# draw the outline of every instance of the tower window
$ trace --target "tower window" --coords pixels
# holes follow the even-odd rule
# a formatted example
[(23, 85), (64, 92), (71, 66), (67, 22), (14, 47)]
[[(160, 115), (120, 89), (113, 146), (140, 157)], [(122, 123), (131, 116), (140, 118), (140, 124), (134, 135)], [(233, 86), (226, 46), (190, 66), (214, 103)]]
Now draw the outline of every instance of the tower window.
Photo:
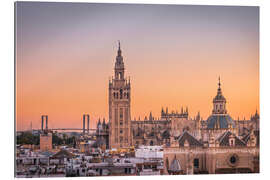
[(120, 108), (120, 120), (123, 120), (123, 108)]
[(123, 94), (123, 90), (121, 88), (120, 90), (120, 99), (122, 99)]

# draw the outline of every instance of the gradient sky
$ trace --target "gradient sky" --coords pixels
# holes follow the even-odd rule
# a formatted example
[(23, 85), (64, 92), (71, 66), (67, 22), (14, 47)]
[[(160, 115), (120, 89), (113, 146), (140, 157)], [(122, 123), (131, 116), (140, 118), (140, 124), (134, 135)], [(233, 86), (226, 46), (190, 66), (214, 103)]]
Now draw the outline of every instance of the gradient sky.
[(31, 121), (33, 128), (40, 128), (40, 114), (47, 114), (49, 119), (49, 127), (82, 127), (82, 113), (89, 113), (91, 120), (91, 128), (96, 126), (96, 122), (99, 117), (108, 119), (108, 77), (113, 75), (113, 69), (117, 48), (117, 40), (120, 40), (126, 69), (126, 75), (131, 77), (131, 117), (142, 118), (151, 111), (155, 117), (159, 116), (162, 107), (180, 111), (181, 106), (189, 107), (190, 116), (194, 117), (199, 110), (205, 120), (210, 114), (212, 109), (212, 100), (217, 91), (218, 76), (221, 75), (222, 91), (227, 100), (227, 110), (234, 119), (248, 117), (259, 108), (259, 7), (192, 6), (170, 5), (138, 5), (116, 4), (64, 3), (20, 2), (16, 4), (17, 21), (16, 64), (17, 101), (16, 106), (17, 130), (29, 129)]

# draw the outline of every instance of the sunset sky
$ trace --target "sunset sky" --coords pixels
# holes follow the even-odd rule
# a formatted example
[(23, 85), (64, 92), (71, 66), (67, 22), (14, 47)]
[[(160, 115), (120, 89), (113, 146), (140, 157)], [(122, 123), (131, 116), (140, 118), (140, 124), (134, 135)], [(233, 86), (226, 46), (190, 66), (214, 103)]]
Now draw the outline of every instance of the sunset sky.
[(82, 115), (86, 113), (90, 114), (91, 123), (89, 127), (94, 128), (99, 117), (108, 120), (108, 85), (109, 77), (113, 75), (113, 68), (117, 51), (117, 41), (120, 40), (127, 76), (131, 77), (131, 117), (138, 119), (139, 115), (143, 119), (151, 110), (155, 117), (159, 117), (162, 107), (180, 111), (181, 106), (189, 108), (190, 116), (194, 117), (199, 110), (204, 120), (211, 114), (212, 106), (212, 101), (217, 91), (218, 76), (221, 76), (221, 86), (223, 93), (227, 100), (227, 111), (234, 119), (246, 117), (247, 120), (259, 107), (259, 7), (192, 6), (170, 5), (147, 5), (68, 3), (48, 3), (18, 2), (16, 10), (16, 33), (17, 37), (16, 46), (16, 117), (18, 130), (25, 130), (30, 128), (30, 121), (34, 128), (40, 128), (41, 114), (48, 114), (49, 128), (64, 127), (82, 127)]

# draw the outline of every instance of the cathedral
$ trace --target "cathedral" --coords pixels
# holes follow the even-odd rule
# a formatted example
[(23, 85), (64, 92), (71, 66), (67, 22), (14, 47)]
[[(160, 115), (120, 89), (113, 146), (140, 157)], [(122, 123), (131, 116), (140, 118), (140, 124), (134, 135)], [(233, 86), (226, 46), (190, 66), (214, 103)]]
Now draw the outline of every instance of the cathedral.
[(130, 97), (131, 86), (130, 79), (127, 80), (125, 73), (125, 68), (120, 43), (119, 41), (117, 54), (114, 67), (114, 75), (109, 81), (109, 132), (109, 143), (108, 148), (121, 148), (133, 146), (146, 145), (161, 145), (170, 143), (170, 137), (179, 135), (183, 130), (187, 130), (194, 131), (194, 127), (199, 127), (198, 123), (199, 123), (198, 119), (190, 119), (187, 106), (184, 110), (183, 106), (178, 114), (178, 111), (173, 111), (169, 112), (167, 107), (165, 111), (162, 107), (160, 119), (153, 117), (151, 111), (148, 117), (143, 118), (145, 119), (132, 120), (130, 112), (131, 112), (130, 101), (131, 103), (131, 95)]
[(220, 79), (219, 79), (217, 94), (213, 100), (213, 107), (212, 114), (205, 120), (199, 119), (199, 127), (195, 128), (197, 132), (197, 136), (191, 131), (186, 130), (179, 135), (172, 138), (169, 146), (165, 147), (163, 159), (165, 163), (164, 168), (165, 174), (213, 174), (236, 173), (259, 173), (259, 116), (257, 112), (252, 116), (250, 120), (233, 120), (231, 116), (228, 113), (226, 107), (226, 98), (222, 95)]
[(220, 77), (218, 80), (217, 94), (213, 97), (213, 108), (211, 113), (207, 119), (203, 119), (198, 111), (196, 116), (192, 118), (189, 116), (188, 107), (182, 107), (178, 110), (173, 110), (169, 112), (168, 108), (161, 108), (160, 117), (153, 117), (151, 111), (148, 117), (141, 119), (131, 119), (131, 108), (130, 104), (131, 100), (131, 85), (130, 80), (125, 77), (125, 70), (124, 61), (119, 41), (117, 54), (114, 67), (114, 75), (109, 81), (109, 121), (107, 125), (104, 120), (102, 126), (99, 120), (97, 131), (105, 137), (106, 145), (107, 148), (124, 148), (132, 146), (149, 145), (147, 146), (159, 145), (164, 147), (164, 174), (182, 174), (205, 173), (224, 173), (259, 172), (259, 125), (260, 118), (257, 111), (248, 119), (236, 120), (231, 117), (226, 107), (226, 99), (222, 91)]

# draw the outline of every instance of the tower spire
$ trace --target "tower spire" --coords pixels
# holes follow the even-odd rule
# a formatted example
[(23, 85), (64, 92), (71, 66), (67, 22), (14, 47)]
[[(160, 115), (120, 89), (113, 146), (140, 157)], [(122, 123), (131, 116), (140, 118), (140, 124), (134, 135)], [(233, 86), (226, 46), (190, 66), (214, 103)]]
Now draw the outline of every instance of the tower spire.
[(118, 50), (121, 50), (120, 41), (119, 39), (118, 42)]
[(219, 75), (218, 82), (218, 88), (220, 91), (221, 87), (220, 89), (221, 85), (220, 81), (220, 77)]
[(118, 56), (121, 56), (121, 49), (120, 40), (118, 40)]
[(115, 64), (115, 79), (120, 80), (124, 80), (125, 83), (124, 68), (124, 64), (123, 60), (122, 53), (120, 45), (120, 41), (118, 41), (118, 48)]
[(212, 112), (214, 113), (221, 114), (225, 114), (227, 113), (226, 108), (226, 100), (224, 96), (222, 95), (221, 84), (220, 79), (220, 75), (218, 78), (218, 85), (217, 94), (213, 100), (213, 103), (214, 107)]

